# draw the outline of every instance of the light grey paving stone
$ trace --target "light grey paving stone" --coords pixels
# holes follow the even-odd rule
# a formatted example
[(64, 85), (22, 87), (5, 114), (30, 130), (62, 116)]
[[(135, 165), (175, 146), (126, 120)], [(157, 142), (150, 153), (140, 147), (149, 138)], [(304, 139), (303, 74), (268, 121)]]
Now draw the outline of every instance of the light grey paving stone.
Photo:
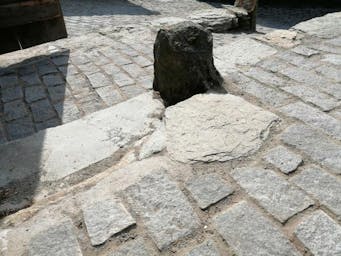
[(277, 76), (273, 73), (265, 71), (263, 69), (256, 67), (255, 67), (243, 73), (246, 75), (259, 81), (260, 82), (270, 86), (277, 86), (279, 87), (288, 85), (288, 81), (278, 76)]
[(112, 86), (108, 86), (104, 87), (101, 87), (96, 89), (96, 91), (98, 94), (107, 105), (110, 106), (118, 103), (122, 101), (123, 101), (123, 97), (121, 95), (119, 91)]
[(7, 131), (8, 135), (11, 140), (19, 139), (30, 135), (34, 133), (35, 132), (33, 123), (31, 119), (32, 118), (26, 117), (24, 118), (15, 120), (10, 122), (6, 125), (7, 127)]
[(298, 256), (299, 254), (293, 246), (280, 230), (275, 226), (257, 210), (244, 201), (242, 201), (214, 217), (213, 221), (215, 227), (231, 248), (235, 251), (237, 255), (250, 256)]
[(2, 99), (3, 102), (8, 102), (14, 100), (23, 98), (23, 94), (21, 86), (16, 86), (9, 88), (5, 89), (1, 89)]
[(299, 84), (295, 84), (295, 85), (284, 87), (282, 89), (296, 96), (301, 98), (304, 101), (309, 103), (313, 103), (315, 105), (319, 107), (324, 111), (329, 111), (335, 108), (341, 104), (337, 99), (333, 98), (326, 94), (321, 92), (314, 88), (307, 86)]
[(285, 61), (281, 59), (277, 58), (269, 58), (257, 64), (258, 65), (264, 69), (268, 70), (274, 73), (276, 73), (283, 69), (284, 69), (288, 67), (288, 63)]
[(120, 49), (122, 53), (123, 53), (129, 56), (134, 57), (138, 56), (139, 54), (137, 51), (131, 48), (126, 46), (126, 47)]
[(116, 84), (120, 87), (129, 86), (127, 85), (132, 85), (136, 82), (126, 74), (122, 72), (119, 73), (116, 73), (114, 76), (114, 80)]
[(141, 67), (136, 64), (132, 63), (133, 64), (124, 65), (123, 64), (122, 69), (126, 71), (131, 77), (136, 78), (140, 76), (146, 75), (144, 74), (144, 70)]
[(92, 245), (96, 246), (105, 243), (110, 237), (119, 232), (135, 224), (135, 221), (125, 208), (121, 203), (111, 198), (103, 198), (94, 202), (86, 202), (82, 203), (82, 209), (85, 222), (86, 226)]
[(120, 246), (117, 250), (107, 256), (153, 256), (157, 255), (147, 249), (142, 239), (141, 238), (137, 238), (137, 239), (130, 241)]
[(92, 87), (97, 88), (101, 87), (110, 86), (114, 83), (112, 82), (111, 82), (107, 76), (102, 73), (95, 73), (87, 76), (92, 86)]
[(59, 68), (57, 69), (62, 73), (65, 78), (70, 75), (78, 74), (79, 72), (79, 71), (74, 65), (70, 64), (62, 66), (57, 67)]
[(109, 75), (112, 75), (113, 76), (118, 73), (121, 72), (119, 68), (115, 65), (111, 63), (103, 66), (102, 65), (102, 69)]
[(54, 104), (54, 107), (57, 112), (58, 115), (62, 122), (62, 123), (66, 123), (80, 118), (81, 116), (81, 114), (78, 108), (73, 101), (64, 101), (62, 102), (61, 102)]
[(137, 79), (136, 83), (144, 88), (149, 90), (153, 89), (153, 76), (149, 75), (151, 76), (147, 75), (149, 76), (139, 77), (138, 80)]
[(284, 142), (301, 150), (308, 155), (314, 160), (318, 163), (330, 168), (333, 172), (337, 174), (341, 174), (341, 146), (325, 136), (321, 133), (305, 125), (293, 125), (289, 127), (282, 133), (281, 137)]
[(45, 85), (49, 87), (52, 86), (62, 85), (66, 83), (65, 82), (62, 77), (58, 74), (49, 74), (42, 77), (42, 78)]
[(341, 184), (340, 180), (336, 177), (315, 166), (310, 166), (305, 168), (302, 172), (295, 176), (290, 180), (300, 187), (316, 199), (323, 205), (328, 208), (336, 215), (341, 218), (341, 197), (338, 195), (341, 195)]
[(338, 36), (338, 37), (325, 41), (329, 44), (333, 44), (332, 45), (341, 47), (341, 36)]
[(316, 129), (319, 129), (327, 134), (336, 138), (337, 139), (341, 140), (341, 122), (333, 117), (319, 110), (301, 102), (296, 102), (280, 108), (279, 110), (287, 115), (298, 119), (311, 126)]
[(50, 227), (34, 236), (29, 243), (29, 256), (45, 256), (49, 255), (60, 256), (82, 256), (81, 250), (79, 246), (75, 232), (73, 229), (73, 224), (69, 219), (63, 222)]
[(90, 62), (89, 58), (88, 58), (83, 54), (77, 55), (79, 54), (72, 54), (71, 57), (71, 62), (77, 65), (80, 65), (85, 64)]
[(248, 168), (242, 168), (231, 171), (231, 175), (236, 181), (250, 196), (254, 198), (270, 213), (276, 218), (283, 223), (297, 213), (302, 211), (314, 203), (305, 193), (293, 186), (280, 176), (271, 170), (260, 169), (256, 167), (250, 167)]
[(161, 251), (174, 242), (189, 235), (199, 227), (199, 221), (191, 206), (184, 195), (174, 182), (170, 180), (165, 172), (161, 171), (150, 174), (144, 177), (135, 185), (131, 186), (126, 190), (128, 198), (134, 211), (138, 213), (145, 225), (148, 233)]
[(166, 137), (165, 128), (163, 124), (156, 128), (156, 129), (148, 138), (143, 144), (140, 149), (139, 156), (139, 160), (144, 159), (149, 157), (155, 154), (160, 152), (166, 148)]
[(2, 89), (8, 88), (14, 86), (18, 84), (18, 78), (16, 74), (12, 73), (13, 74), (7, 74), (0, 76), (0, 85)]
[(147, 91), (143, 88), (139, 86), (135, 85), (128, 85), (130, 86), (125, 86), (121, 88), (121, 90), (126, 97), (131, 98), (139, 95)]
[(81, 64), (83, 65), (78, 65), (78, 67), (85, 75), (89, 76), (93, 74), (101, 72), (100, 71), (100, 70), (95, 64), (91, 62), (92, 63)]
[(321, 66), (316, 68), (315, 71), (319, 73), (329, 79), (335, 80), (335, 81), (340, 83), (341, 81), (341, 74), (340, 69), (337, 68), (331, 65), (323, 65)]
[(80, 74), (77, 74), (73, 75), (67, 76), (66, 80), (70, 87), (72, 91), (76, 94), (83, 91), (85, 89), (89, 90), (91, 85), (89, 81), (84, 75)]
[(214, 243), (212, 240), (208, 240), (204, 242), (190, 251), (190, 252), (185, 255), (187, 256), (221, 256)]
[(22, 100), (14, 100), (16, 101), (9, 102), (4, 104), (4, 116), (6, 121), (10, 121), (12, 120), (21, 118), (28, 115), (28, 112), (24, 103)]
[(340, 54), (341, 52), (340, 48), (338, 47), (332, 46), (328, 44), (326, 44), (324, 40), (322, 41), (314, 41), (308, 45), (310, 46), (308, 47), (324, 52), (329, 53)]
[(234, 189), (223, 180), (219, 175), (215, 174), (209, 174), (196, 177), (190, 180), (186, 183), (186, 187), (190, 192), (193, 197), (196, 201), (201, 209), (204, 209), (230, 195), (234, 192)]
[(341, 65), (341, 56), (338, 54), (327, 54), (327, 56), (326, 54), (322, 60), (323, 62), (327, 62), (335, 65)]
[(296, 47), (291, 50), (296, 53), (307, 57), (311, 57), (311, 56), (319, 54), (319, 51), (317, 51), (313, 49), (307, 47), (303, 45), (300, 45)]
[(314, 255), (319, 256), (337, 256), (341, 255), (341, 226), (337, 224), (337, 223), (321, 210), (318, 210), (311, 215), (296, 227), (295, 234), (298, 238)]
[(41, 81), (39, 77), (36, 73), (32, 73), (25, 75), (20, 77), (20, 78), (24, 83), (25, 86), (29, 86), (42, 84), (41, 83)]
[(128, 58), (123, 56), (121, 53), (118, 52), (114, 54), (114, 57), (111, 57), (112, 61), (117, 65), (119, 66), (124, 65), (130, 64), (133, 62)]
[(281, 170), (283, 173), (288, 174), (291, 172), (295, 171), (302, 162), (302, 158), (301, 156), (290, 151), (286, 148), (282, 146), (276, 146), (278, 147), (274, 148), (267, 153), (264, 157), (265, 160)]
[(137, 56), (133, 58), (134, 62), (138, 64), (141, 67), (146, 67), (154, 64), (153, 63), (153, 62), (146, 58), (140, 55), (138, 56)]
[(303, 70), (304, 70), (308, 71), (321, 65), (321, 63), (317, 61), (314, 61), (301, 55), (295, 53), (291, 51), (285, 51), (276, 55), (276, 56), (286, 62), (296, 66)]
[(47, 97), (46, 92), (44, 87), (40, 86), (30, 86), (32, 87), (27, 87), (24, 89), (25, 95), (25, 101), (29, 103), (42, 99), (46, 97)]
[(32, 103), (30, 107), (31, 107), (32, 114), (35, 121), (38, 122), (42, 122), (47, 120), (56, 116), (56, 114), (52, 106), (48, 100), (46, 99), (38, 101)]

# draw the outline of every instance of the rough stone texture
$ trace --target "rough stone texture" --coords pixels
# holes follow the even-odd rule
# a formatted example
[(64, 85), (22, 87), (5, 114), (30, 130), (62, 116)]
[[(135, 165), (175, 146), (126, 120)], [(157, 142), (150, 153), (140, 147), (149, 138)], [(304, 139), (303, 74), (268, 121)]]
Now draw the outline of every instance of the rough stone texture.
[(282, 140), (286, 143), (290, 145), (294, 146), (310, 156), (312, 159), (325, 166), (331, 168), (334, 173), (339, 174), (341, 173), (341, 145), (337, 144), (322, 134), (304, 125), (292, 125), (283, 132), (282, 136)]
[(110, 198), (103, 198), (95, 202), (89, 203), (83, 203), (82, 209), (87, 230), (91, 240), (92, 245), (96, 246), (102, 244), (109, 238), (113, 235), (125, 229), (134, 224), (136, 224), (134, 220), (121, 203), (117, 202)]
[(209, 240), (208, 240), (204, 242), (190, 251), (186, 256), (221, 256), (221, 255), (218, 251), (213, 241)]
[(300, 45), (301, 46), (295, 47), (292, 51), (298, 54), (303, 55), (308, 57), (312, 57), (311, 56), (319, 54), (319, 51), (317, 51), (313, 49)]
[(296, 170), (298, 166), (302, 163), (302, 157), (290, 151), (286, 148), (282, 146), (279, 146), (269, 151), (264, 157), (265, 160), (280, 169), (283, 173), (287, 174)]
[(213, 64), (213, 41), (211, 33), (206, 30), (201, 26), (190, 22), (183, 22), (159, 31), (154, 46), (154, 82), (153, 86), (154, 90), (159, 91), (161, 96), (169, 106), (188, 98), (196, 94), (206, 92), (208, 89), (221, 87), (222, 79)]
[(311, 166), (305, 168), (302, 172), (295, 176), (289, 181), (293, 182), (319, 201), (320, 203), (331, 210), (336, 216), (341, 217), (341, 197), (337, 195), (341, 195), (341, 183), (339, 179), (335, 176), (331, 175), (319, 168), (315, 166)]
[(166, 146), (166, 139), (165, 128), (163, 124), (155, 130), (155, 131), (147, 140), (142, 146), (140, 150), (139, 157), (139, 159), (143, 159), (151, 156), (154, 154), (161, 152)]
[(27, 115), (28, 113), (27, 109), (25, 108), (25, 104), (21, 101), (23, 100), (18, 100), (14, 101), (7, 103), (4, 104), (4, 116), (6, 121), (10, 121), (16, 119), (21, 118)]
[(249, 256), (262, 256), (266, 255), (271, 256), (271, 255), (286, 256), (298, 256), (299, 254), (290, 243), (288, 239), (283, 235), (279, 229), (274, 226), (271, 222), (255, 209), (249, 205), (244, 200), (216, 216), (214, 219), (214, 223), (215, 227), (228, 244), (238, 255)]
[(268, 136), (270, 127), (278, 120), (277, 116), (269, 112), (263, 110), (253, 105), (238, 97), (230, 95), (209, 94), (207, 95), (197, 95), (172, 107), (167, 108), (165, 114), (166, 122), (167, 144), (167, 149), (171, 157), (179, 161), (187, 163), (200, 162), (226, 161), (250, 155), (258, 150), (261, 145)]
[(222, 179), (219, 175), (213, 174), (208, 174), (206, 175), (200, 176), (192, 179), (186, 183), (186, 187), (190, 192), (193, 197), (196, 201), (201, 209), (205, 209), (224, 198), (233, 193), (233, 188), (224, 181)]
[(44, 256), (48, 255), (63, 256), (67, 255), (82, 256), (82, 253), (80, 248), (74, 231), (72, 221), (68, 220), (64, 222), (54, 226), (50, 227), (44, 231), (39, 233), (32, 238), (29, 244), (29, 256)]
[(283, 178), (271, 170), (268, 170), (256, 168), (244, 168), (240, 169), (236, 169), (231, 172), (231, 175), (237, 182), (249, 195), (253, 197), (270, 213), (283, 223), (298, 212), (302, 211), (314, 203), (307, 195), (289, 183)]
[(145, 245), (142, 239), (141, 238), (137, 238), (137, 239), (128, 242), (121, 246), (115, 251), (107, 256), (149, 256), (156, 255), (153, 253), (149, 250), (147, 250)]
[(291, 48), (295, 46), (301, 42), (297, 39), (297, 32), (293, 31), (278, 29), (266, 34), (263, 38), (260, 38), (263, 40), (269, 43), (285, 48)]
[(301, 223), (298, 226), (295, 231), (295, 233), (298, 238), (314, 255), (323, 256), (336, 256), (341, 255), (341, 227), (322, 211), (320, 210), (315, 212)]
[(152, 174), (148, 175), (141, 179), (141, 181), (127, 189), (127, 193), (133, 209), (141, 216), (147, 231), (160, 250), (164, 249), (174, 242), (191, 234), (196, 229), (199, 227), (199, 221), (191, 206), (182, 192), (177, 187), (175, 183), (169, 179), (167, 175), (163, 172), (157, 172)]

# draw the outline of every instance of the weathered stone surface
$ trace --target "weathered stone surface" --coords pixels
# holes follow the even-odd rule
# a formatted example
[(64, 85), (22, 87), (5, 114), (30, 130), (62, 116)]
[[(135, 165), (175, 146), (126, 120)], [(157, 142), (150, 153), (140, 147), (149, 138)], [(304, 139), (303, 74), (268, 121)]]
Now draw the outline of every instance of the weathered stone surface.
[(221, 256), (221, 255), (218, 251), (213, 241), (209, 240), (208, 240), (204, 242), (190, 251), (186, 256)]
[(283, 235), (279, 229), (274, 226), (271, 222), (255, 209), (249, 205), (244, 200), (216, 216), (214, 219), (214, 223), (215, 227), (228, 244), (238, 255), (249, 256), (262, 256), (266, 255), (291, 256), (298, 256), (299, 254), (290, 243), (288, 239)]
[(337, 139), (341, 140), (341, 122), (333, 117), (321, 111), (301, 102), (296, 102), (280, 108), (280, 111), (291, 117), (296, 118), (317, 129), (321, 130), (327, 134), (332, 136)]
[(271, 126), (278, 120), (278, 116), (252, 105), (241, 98), (230, 95), (209, 94), (207, 95), (197, 95), (187, 100), (169, 108), (165, 111), (167, 140), (167, 149), (171, 157), (179, 161), (187, 163), (200, 162), (225, 161), (250, 155), (257, 151), (267, 137)]
[(191, 206), (184, 195), (179, 189), (174, 182), (169, 179), (166, 173), (161, 171), (145, 176), (137, 184), (130, 187), (126, 190), (130, 203), (133, 208), (141, 217), (148, 232), (160, 250), (164, 249), (172, 243), (190, 234), (199, 227), (199, 221)]
[(88, 203), (84, 202), (82, 205), (82, 209), (87, 230), (90, 237), (91, 243), (94, 246), (102, 244), (113, 235), (129, 227), (135, 223), (135, 221), (127, 211), (123, 205), (112, 198), (108, 197), (109, 198), (102, 198), (93, 202)]
[(265, 160), (280, 169), (283, 173), (287, 174), (291, 172), (296, 170), (298, 166), (302, 163), (302, 157), (290, 151), (286, 148), (282, 146), (279, 146), (269, 151), (264, 157)]
[(341, 59), (340, 55), (334, 54), (329, 54), (325, 55), (323, 59), (322, 60), (322, 61), (331, 63), (332, 64), (337, 65), (341, 65)]
[(140, 150), (139, 157), (139, 159), (143, 159), (152, 156), (152, 155), (162, 151), (166, 146), (166, 134), (164, 124), (161, 124), (142, 146)]
[(325, 256), (336, 256), (341, 255), (341, 227), (326, 214), (322, 211), (318, 210), (297, 226), (295, 233), (298, 238), (314, 255)]
[(65, 220), (67, 221), (55, 225), (50, 227), (44, 231), (39, 233), (32, 238), (29, 244), (29, 256), (41, 256), (52, 255), (61, 256), (68, 255), (81, 256), (82, 254), (74, 231), (72, 222), (69, 220)]
[(104, 75), (105, 74), (99, 73), (94, 73), (87, 76), (92, 86), (92, 87), (97, 88), (101, 87), (110, 86), (113, 84), (109, 79), (109, 78)]
[(25, 88), (25, 100), (29, 103), (45, 98), (47, 96), (45, 90), (42, 86), (30, 86)]
[(16, 101), (9, 102), (4, 104), (4, 116), (6, 121), (10, 121), (16, 119), (21, 118), (29, 114), (28, 113), (28, 112), (23, 101), (21, 100), (14, 100)]
[(275, 75), (275, 74), (265, 71), (260, 68), (256, 67), (255, 67), (245, 72), (245, 76), (246, 75), (255, 79), (265, 84), (272, 86), (280, 87), (286, 85), (287, 83), (287, 81), (280, 77)]
[(260, 38), (263, 40), (274, 45), (276, 45), (285, 48), (290, 48), (295, 46), (300, 43), (300, 40), (297, 39), (297, 32), (293, 31), (278, 29), (266, 34), (263, 38)]
[(330, 168), (337, 174), (341, 174), (341, 145), (337, 144), (319, 132), (310, 128), (310, 127), (303, 125), (292, 125), (283, 132), (282, 136), (282, 140), (286, 143), (290, 145), (294, 146), (310, 156), (314, 160), (321, 164), (326, 166)]
[(25, 137), (34, 133), (35, 132), (33, 123), (30, 117), (26, 117), (12, 121), (11, 122), (7, 124), (7, 131), (10, 139), (13, 140)]
[(220, 87), (222, 80), (219, 73), (215, 68), (213, 62), (213, 41), (211, 33), (206, 30), (201, 26), (191, 22), (183, 22), (159, 31), (154, 46), (154, 82), (153, 86), (154, 90), (159, 91), (162, 98), (165, 100), (166, 104), (171, 105), (188, 98), (196, 94), (206, 92), (208, 89)]
[(22, 98), (23, 96), (22, 88), (19, 86), (14, 86), (16, 87), (11, 87), (6, 89), (2, 89), (1, 91), (2, 97), (1, 97), (3, 102), (8, 102), (13, 100)]
[(337, 195), (341, 195), (341, 183), (339, 179), (335, 176), (331, 175), (319, 168), (315, 166), (311, 166), (305, 168), (302, 172), (295, 176), (290, 180), (300, 187), (315, 198), (320, 201), (320, 203), (331, 210), (337, 216), (341, 217), (341, 197)]
[(111, 254), (108, 255), (112, 256), (149, 256), (156, 255), (147, 249), (142, 239), (141, 238), (137, 238), (137, 239), (128, 242), (119, 247), (118, 249)]
[(219, 175), (213, 174), (208, 174), (206, 175), (200, 176), (192, 179), (186, 183), (186, 187), (190, 192), (193, 197), (196, 201), (201, 209), (205, 209), (224, 198), (233, 193), (234, 189), (224, 181), (222, 179)]
[(304, 56), (311, 57), (311, 56), (319, 54), (319, 53), (320, 52), (315, 50), (302, 45), (296, 47), (295, 48), (291, 50), (296, 53)]
[(290, 184), (283, 178), (271, 170), (268, 170), (249, 167), (251, 168), (246, 168), (236, 169), (231, 172), (231, 175), (237, 182), (249, 195), (253, 197), (270, 213), (282, 222), (284, 222), (297, 213), (305, 209), (314, 203), (308, 196), (298, 189)]
[(46, 99), (32, 103), (31, 106), (31, 108), (33, 117), (36, 122), (41, 122), (54, 117), (56, 116), (56, 114), (52, 106), (48, 100)]

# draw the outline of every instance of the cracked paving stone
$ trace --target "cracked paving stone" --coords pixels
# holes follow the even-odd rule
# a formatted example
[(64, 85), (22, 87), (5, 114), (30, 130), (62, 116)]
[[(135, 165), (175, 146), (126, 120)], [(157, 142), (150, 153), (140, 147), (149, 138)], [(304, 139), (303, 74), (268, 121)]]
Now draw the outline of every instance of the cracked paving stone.
[(257, 200), (260, 204), (263, 207), (276, 218), (283, 223), (291, 217), (307, 208), (314, 203), (305, 193), (289, 183), (282, 177), (274, 172), (275, 171), (249, 167), (250, 168), (242, 168), (231, 171), (231, 175), (236, 181), (249, 195)]
[(20, 86), (16, 86), (14, 87), (13, 87), (5, 89), (1, 89), (2, 97), (2, 101), (4, 102), (8, 102), (14, 100), (23, 98), (23, 94), (22, 89)]
[(224, 181), (219, 175), (213, 174), (209, 174), (207, 175), (203, 175), (192, 179), (186, 183), (186, 187), (190, 192), (193, 197), (196, 201), (201, 209), (205, 209), (226, 197), (230, 195), (234, 192), (233, 188)]
[(310, 166), (305, 168), (302, 172), (296, 175), (292, 178), (290, 180), (300, 187), (317, 200), (323, 205), (332, 211), (336, 215), (341, 218), (341, 197), (337, 195), (341, 195), (341, 184), (340, 180), (336, 177), (330, 174), (315, 166)]
[(302, 162), (302, 158), (301, 156), (290, 151), (286, 148), (282, 146), (277, 146), (279, 147), (274, 148), (267, 153), (264, 157), (265, 160), (273, 165), (282, 171), (283, 173), (288, 174), (291, 172), (295, 171)]
[(107, 255), (109, 256), (149, 256), (156, 255), (147, 249), (142, 239), (141, 238), (137, 238), (124, 244), (120, 246), (117, 250), (110, 254)]
[(30, 87), (26, 87), (24, 90), (25, 90), (25, 98), (26, 102), (30, 103), (44, 98), (47, 97), (46, 92), (44, 87), (40, 86), (34, 86)]
[(249, 256), (265, 256), (263, 255), (272, 256), (274, 255), (279, 256), (298, 256), (299, 254), (282, 232), (257, 210), (246, 202), (244, 201), (236, 204), (214, 217), (214, 225), (220, 234), (228, 244), (238, 255)]
[(56, 116), (55, 112), (49, 101), (46, 99), (38, 101), (37, 101), (31, 104), (31, 108), (33, 117), (36, 122), (41, 122), (52, 118)]
[(91, 244), (95, 246), (105, 243), (110, 237), (119, 232), (135, 224), (136, 222), (121, 203), (114, 200), (110, 198), (105, 198), (105, 200), (99, 200), (94, 202), (88, 203), (89, 202), (82, 203), (82, 209), (87, 230), (91, 240)]
[(32, 118), (27, 117), (26, 118), (18, 119), (8, 123), (6, 126), (7, 126), (7, 131), (10, 139), (12, 140), (22, 138), (30, 135), (34, 133), (35, 132), (33, 123), (31, 119)]
[(25, 104), (22, 100), (14, 100), (16, 101), (9, 102), (4, 104), (4, 116), (6, 121), (10, 121), (12, 120), (21, 118), (27, 115), (28, 113)]
[(341, 174), (341, 146), (330, 139), (321, 133), (305, 125), (292, 125), (283, 132), (281, 136), (282, 141), (287, 144), (295, 147), (302, 151), (308, 155), (314, 160), (320, 164), (330, 168), (335, 174)]
[(314, 255), (323, 256), (337, 256), (341, 255), (341, 226), (338, 224), (325, 213), (319, 209), (311, 215), (297, 226), (295, 233), (297, 237)]
[(110, 86), (113, 84), (106, 75), (105, 75), (101, 73), (93, 73), (95, 74), (87, 75), (87, 76), (92, 86), (92, 87), (96, 88)]
[(78, 243), (76, 235), (71, 220), (67, 220), (63, 222), (50, 227), (34, 236), (30, 241), (28, 246), (29, 248), (29, 256), (45, 256), (49, 255), (60, 256), (82, 256), (82, 253)]
[(216, 247), (216, 246), (213, 241), (209, 240), (208, 240), (204, 242), (190, 251), (190, 252), (185, 255), (187, 256), (221, 256)]
[(173, 181), (170, 180), (164, 171), (161, 171), (145, 176), (136, 184), (127, 188), (126, 192), (127, 192), (128, 199), (135, 212), (140, 216), (146, 227), (147, 231), (160, 250), (164, 249), (174, 242), (191, 234), (199, 227), (199, 220), (185, 196)]
[(65, 82), (59, 74), (51, 74), (43, 76), (43, 78), (42, 78), (45, 85), (49, 87), (60, 85), (66, 84), (65, 83)]

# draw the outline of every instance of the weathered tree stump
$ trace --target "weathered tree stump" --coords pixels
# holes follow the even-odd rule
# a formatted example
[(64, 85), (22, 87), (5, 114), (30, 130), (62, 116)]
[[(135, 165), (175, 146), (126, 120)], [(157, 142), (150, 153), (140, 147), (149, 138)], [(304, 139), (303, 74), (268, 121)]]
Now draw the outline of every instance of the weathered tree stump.
[(201, 26), (192, 22), (187, 21), (169, 27), (165, 29), (161, 29), (158, 33), (154, 47), (154, 74), (155, 74), (153, 86), (154, 90), (158, 91), (164, 100), (166, 105), (173, 105), (194, 95), (199, 93), (203, 93), (212, 88), (221, 86), (222, 80), (221, 76), (214, 66), (213, 59), (213, 41), (212, 34)]
[(255, 31), (256, 29), (256, 22), (257, 10), (258, 0), (236, 0), (234, 4), (236, 7), (240, 7), (245, 9), (248, 13), (250, 18), (249, 22), (248, 27), (251, 31)]

